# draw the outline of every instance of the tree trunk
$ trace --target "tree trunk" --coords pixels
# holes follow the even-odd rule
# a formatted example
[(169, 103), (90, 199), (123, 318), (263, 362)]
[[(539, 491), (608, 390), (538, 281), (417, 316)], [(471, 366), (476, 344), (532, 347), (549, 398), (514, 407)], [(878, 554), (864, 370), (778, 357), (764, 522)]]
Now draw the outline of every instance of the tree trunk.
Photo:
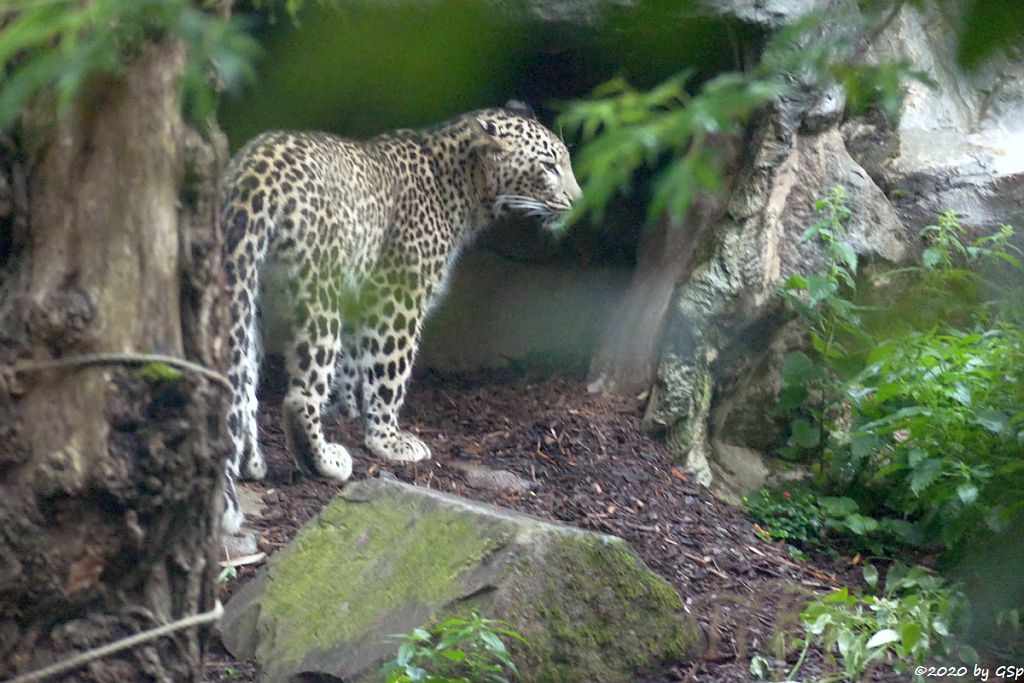
[[(123, 360), (95, 362), (90, 353), (159, 353), (192, 360), (215, 370), (223, 367), (219, 232), (215, 219), (218, 151), (182, 120), (178, 89), (185, 53), (177, 41), (146, 45), (120, 78), (92, 79), (63, 116), (26, 115), (16, 143), (0, 144), (0, 538), (0, 678), (30, 671), (140, 631), (212, 609), (216, 596), (215, 564), (222, 468), (228, 448), (224, 421), (229, 392), (202, 372)], [(201, 657), (210, 628), (194, 626), (58, 675), (57, 680), (177, 682), (202, 679)]]

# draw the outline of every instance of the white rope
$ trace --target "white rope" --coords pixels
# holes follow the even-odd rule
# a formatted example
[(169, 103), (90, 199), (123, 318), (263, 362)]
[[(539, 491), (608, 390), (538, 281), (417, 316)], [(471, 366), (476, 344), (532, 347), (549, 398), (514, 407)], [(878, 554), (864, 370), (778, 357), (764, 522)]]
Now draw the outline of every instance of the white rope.
[(140, 632), (100, 647), (82, 653), (68, 659), (32, 672), (10, 679), (5, 683), (32, 683), (79, 667), (89, 662), (164, 636), (183, 629), (216, 621), (223, 616), (223, 607), (218, 599), (213, 609), (206, 612), (194, 615), (145, 631)]

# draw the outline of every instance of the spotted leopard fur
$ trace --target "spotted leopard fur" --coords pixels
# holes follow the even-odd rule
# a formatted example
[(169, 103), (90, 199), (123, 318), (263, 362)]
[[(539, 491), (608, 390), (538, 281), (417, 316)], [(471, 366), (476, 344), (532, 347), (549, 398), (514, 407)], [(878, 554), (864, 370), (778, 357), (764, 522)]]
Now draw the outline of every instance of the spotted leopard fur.
[(301, 468), (342, 481), (350, 476), (353, 462), (344, 446), (325, 440), (321, 418), (332, 393), (342, 413), (365, 420), (365, 446), (379, 458), (412, 462), (431, 457), (427, 444), (399, 427), (398, 417), (419, 342), (424, 317), (439, 296), (460, 250), (483, 228), (505, 213), (518, 211), (553, 223), (581, 195), (565, 145), (521, 104), (512, 101), (503, 108), (474, 111), (429, 129), (400, 131), (360, 142), (322, 133), (270, 132), (254, 138), (237, 153), (225, 173), (222, 212), (227, 283), (231, 294), (230, 380), (234, 390), (228, 424), (235, 449), (228, 463), (223, 528), (234, 533), (244, 520), (234, 491), (237, 477), (263, 478), (267, 468), (258, 446), (256, 391), (261, 355), (257, 302), (262, 280), (272, 268), (286, 291), (292, 336), (286, 348), (287, 387), (282, 413), (289, 448)]

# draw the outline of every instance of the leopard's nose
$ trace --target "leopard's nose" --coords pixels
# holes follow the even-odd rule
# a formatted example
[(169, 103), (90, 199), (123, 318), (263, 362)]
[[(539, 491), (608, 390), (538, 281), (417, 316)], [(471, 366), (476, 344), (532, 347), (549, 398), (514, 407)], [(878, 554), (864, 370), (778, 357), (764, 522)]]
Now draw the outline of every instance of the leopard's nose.
[(582, 197), (582, 191), (573, 173), (570, 171), (566, 178), (565, 188), (564, 189), (570, 203), (574, 203)]

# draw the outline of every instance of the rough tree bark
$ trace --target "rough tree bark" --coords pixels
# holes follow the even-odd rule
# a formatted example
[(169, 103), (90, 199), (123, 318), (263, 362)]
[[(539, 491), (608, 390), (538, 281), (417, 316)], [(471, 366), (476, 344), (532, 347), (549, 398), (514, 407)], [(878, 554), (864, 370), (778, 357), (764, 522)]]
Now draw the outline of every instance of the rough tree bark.
[[(217, 167), (222, 154), (182, 120), (179, 90), (185, 50), (171, 40), (145, 46), (120, 78), (95, 79), (84, 87), (65, 116), (25, 115), (15, 140), (0, 141), (0, 415), (0, 678), (31, 670), (131, 634), (212, 608), (216, 597), (215, 563), (222, 466), (228, 447), (224, 419), (229, 394), (222, 385), (199, 373), (122, 362), (39, 369), (46, 362), (99, 353), (160, 353), (189, 359), (213, 369), (223, 367), (219, 234), (215, 219)], [(59, 680), (120, 681), (200, 681), (201, 659), (209, 628), (187, 629), (59, 676)]]

